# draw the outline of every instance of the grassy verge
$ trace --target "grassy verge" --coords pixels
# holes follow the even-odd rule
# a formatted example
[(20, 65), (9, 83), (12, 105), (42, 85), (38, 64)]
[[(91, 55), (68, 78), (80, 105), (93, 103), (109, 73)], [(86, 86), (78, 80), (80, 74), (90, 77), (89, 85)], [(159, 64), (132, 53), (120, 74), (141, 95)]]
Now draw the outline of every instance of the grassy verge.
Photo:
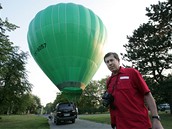
[[(48, 129), (50, 128), (47, 119), (43, 117), (34, 115), (7, 115), (3, 116), (0, 116), (1, 117), (0, 122), (0, 129)], [(79, 119), (81, 119), (88, 120), (100, 123), (103, 123), (110, 124), (110, 118), (109, 114), (97, 114), (93, 115), (79, 115)], [(172, 125), (172, 115), (163, 113), (160, 114), (162, 120), (161, 121), (165, 129), (171, 129)]]
[(100, 123), (110, 124), (110, 118), (109, 114), (96, 114), (92, 115), (79, 115), (79, 119), (87, 120)]
[(48, 129), (50, 128), (48, 122), (46, 118), (40, 116), (32, 115), (3, 115), (5, 116), (0, 116), (1, 117), (0, 122), (0, 129)]
[[(110, 124), (110, 118), (109, 114), (98, 114), (94, 115), (80, 115), (79, 118), (80, 119), (88, 120), (100, 123), (103, 123)], [(164, 128), (167, 129), (172, 129), (172, 115), (170, 114), (162, 113), (160, 114), (161, 118), (161, 122)]]

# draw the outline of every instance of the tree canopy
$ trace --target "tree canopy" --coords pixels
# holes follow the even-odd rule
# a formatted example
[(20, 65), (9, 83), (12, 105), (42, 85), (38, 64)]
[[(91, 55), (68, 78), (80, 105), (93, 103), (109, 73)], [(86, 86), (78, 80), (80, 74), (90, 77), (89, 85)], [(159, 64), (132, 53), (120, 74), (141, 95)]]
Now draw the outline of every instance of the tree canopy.
[[(30, 106), (34, 103), (32, 99), (37, 100), (37, 104), (40, 108), (40, 99), (30, 94), (32, 88), (32, 84), (29, 83), (26, 68), (25, 66), (27, 62), (28, 53), (21, 50), (20, 50), (18, 46), (14, 46), (14, 43), (10, 41), (9, 36), (7, 33), (13, 31), (19, 27), (9, 22), (7, 18), (3, 21), (0, 17), (0, 106), (0, 114), (6, 113), (10, 114), (13, 113), (26, 112), (26, 109), (27, 111), (29, 106)], [(29, 100), (33, 102), (29, 104)]]
[(156, 97), (161, 96), (162, 101), (165, 97), (163, 94), (168, 91), (163, 88), (165, 90), (161, 90), (164, 85), (161, 84), (168, 79), (168, 74), (171, 74), (170, 71), (172, 68), (172, 5), (168, 2), (158, 2), (158, 4), (151, 5), (151, 6), (146, 8), (147, 13), (145, 14), (147, 15), (149, 19), (147, 23), (144, 23), (140, 25), (138, 29), (135, 29), (132, 36), (127, 36), (128, 42), (128, 43), (124, 45), (125, 50), (126, 48), (126, 53), (121, 53), (122, 57), (125, 61), (132, 62), (132, 67), (137, 68), (143, 75), (144, 76)]

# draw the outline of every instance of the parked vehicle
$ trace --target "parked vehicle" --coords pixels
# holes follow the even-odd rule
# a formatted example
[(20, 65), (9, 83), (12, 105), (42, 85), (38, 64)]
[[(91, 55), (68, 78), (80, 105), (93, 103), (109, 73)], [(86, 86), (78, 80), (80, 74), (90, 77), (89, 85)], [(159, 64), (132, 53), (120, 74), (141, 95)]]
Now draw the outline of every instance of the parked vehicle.
[(170, 108), (171, 107), (169, 107), (165, 109), (165, 113), (171, 113)]
[(71, 123), (75, 123), (75, 119), (77, 118), (77, 109), (74, 103), (70, 102), (65, 102), (67, 103), (60, 103), (56, 105), (56, 108), (54, 114), (54, 123), (57, 125), (62, 122), (71, 121), (73, 122)]
[(163, 103), (165, 104), (159, 104), (158, 106), (158, 110), (162, 111), (169, 110), (170, 109), (170, 105), (167, 103)]

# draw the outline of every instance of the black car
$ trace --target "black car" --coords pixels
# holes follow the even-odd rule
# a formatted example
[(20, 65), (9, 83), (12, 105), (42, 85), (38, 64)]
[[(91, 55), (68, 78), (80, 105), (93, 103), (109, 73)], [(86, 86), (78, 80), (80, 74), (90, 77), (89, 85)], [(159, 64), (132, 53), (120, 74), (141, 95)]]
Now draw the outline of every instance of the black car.
[(60, 103), (56, 105), (56, 108), (54, 114), (54, 122), (56, 125), (62, 122), (71, 121), (73, 122), (71, 123), (75, 123), (75, 119), (77, 118), (77, 110), (75, 104), (71, 102), (67, 102), (65, 103)]

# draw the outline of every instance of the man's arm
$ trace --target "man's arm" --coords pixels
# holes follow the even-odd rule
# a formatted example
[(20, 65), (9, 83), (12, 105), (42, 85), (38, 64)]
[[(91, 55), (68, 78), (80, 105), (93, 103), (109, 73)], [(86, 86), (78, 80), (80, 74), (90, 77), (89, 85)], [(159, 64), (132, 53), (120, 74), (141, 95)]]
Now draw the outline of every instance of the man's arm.
[(152, 92), (150, 92), (146, 94), (144, 98), (145, 98), (145, 100), (146, 104), (147, 104), (152, 116), (157, 116), (158, 114), (158, 113), (155, 101), (151, 93)]
[[(158, 116), (158, 113), (155, 101), (150, 91), (149, 93), (147, 93), (144, 97), (146, 104), (147, 104), (152, 116)], [(164, 129), (161, 124), (160, 120), (159, 120), (155, 118), (153, 118), (152, 123), (152, 129)]]

